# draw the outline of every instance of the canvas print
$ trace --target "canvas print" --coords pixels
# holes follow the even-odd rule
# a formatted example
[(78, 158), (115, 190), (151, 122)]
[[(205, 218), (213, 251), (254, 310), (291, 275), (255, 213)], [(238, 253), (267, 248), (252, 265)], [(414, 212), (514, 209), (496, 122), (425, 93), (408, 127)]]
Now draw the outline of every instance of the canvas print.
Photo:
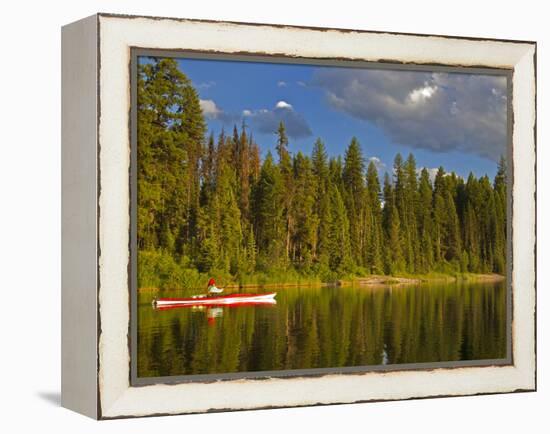
[(339, 368), (419, 366), (444, 362), (496, 363), (509, 355), (508, 224), (508, 77), (497, 71), (385, 68), (374, 65), (325, 65), (209, 58), (139, 56), (137, 61), (136, 210), (137, 347), (136, 372), (138, 379), (213, 374), (300, 372)]

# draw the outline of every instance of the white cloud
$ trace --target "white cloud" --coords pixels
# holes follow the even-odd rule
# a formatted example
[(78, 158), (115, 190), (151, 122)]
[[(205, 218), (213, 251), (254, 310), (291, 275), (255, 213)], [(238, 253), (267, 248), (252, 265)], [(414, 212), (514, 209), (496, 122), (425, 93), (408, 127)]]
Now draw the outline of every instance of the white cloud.
[(278, 87), (287, 87), (287, 83), (286, 82), (281, 80), (282, 81), (278, 81), (277, 84)]
[(252, 111), (247, 109), (246, 109), (242, 111), (242, 115), (246, 117), (250, 116), (252, 115)]
[(305, 87), (308, 85), (303, 81), (298, 81), (296, 82), (299, 86), (303, 87)]
[(200, 107), (205, 117), (213, 119), (217, 119), (222, 113), (222, 110), (218, 107), (214, 101), (209, 99), (205, 100), (200, 99), (202, 100), (199, 100)]
[(292, 105), (286, 102), (286, 101), (280, 100), (282, 101), (278, 101), (275, 106), (276, 109), (287, 109), (291, 110), (293, 109)]
[[(209, 119), (213, 119), (218, 120), (225, 124), (229, 124), (234, 123), (239, 121), (240, 115), (233, 113), (228, 113), (218, 106), (213, 100), (209, 99), (199, 100), (199, 104), (204, 116)], [(244, 117), (244, 111), (243, 114)]]
[(507, 140), (507, 103), (506, 99), (507, 85), (505, 76), (491, 75), (355, 69), (326, 69), (316, 69), (312, 82), (324, 90), (329, 105), (356, 118), (370, 122), (380, 128), (393, 143), (438, 152), (456, 151), (470, 153), (495, 161), (505, 152)]
[(417, 88), (413, 89), (409, 94), (409, 98), (411, 102), (416, 103), (425, 101), (431, 98), (437, 90), (439, 88), (435, 85), (430, 85), (425, 81), (424, 86)]

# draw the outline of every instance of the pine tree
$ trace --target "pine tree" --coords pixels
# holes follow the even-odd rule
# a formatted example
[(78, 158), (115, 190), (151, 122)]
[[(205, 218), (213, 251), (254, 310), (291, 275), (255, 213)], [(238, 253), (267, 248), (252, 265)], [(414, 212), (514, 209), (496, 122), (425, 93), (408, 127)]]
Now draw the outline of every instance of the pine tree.
[(445, 180), (444, 182), (445, 172), (441, 166), (436, 175), (434, 182), (433, 209), (433, 223), (434, 259), (437, 264), (441, 264), (443, 260), (445, 252), (444, 249), (444, 241), (447, 235), (445, 231), (446, 227), (445, 224), (446, 220), (445, 197)]
[(506, 187), (506, 183), (507, 163), (503, 154), (500, 158), (497, 168), (497, 173), (494, 180), (494, 189), (500, 193), (505, 191)]
[(349, 222), (346, 211), (345, 205), (340, 192), (334, 185), (331, 185), (329, 192), (332, 222), (330, 229), (330, 236), (331, 240), (330, 247), (330, 261), (329, 259), (330, 268), (340, 273), (345, 273), (351, 271), (352, 265), (352, 252), (351, 250)]
[(341, 158), (339, 155), (338, 157), (329, 159), (329, 178), (331, 183), (340, 191), (344, 191), (344, 185), (343, 181), (342, 172), (343, 167)]
[(240, 143), (240, 138), (238, 129), (236, 124), (234, 124), (233, 129), (233, 135), (230, 144), (231, 149), (230, 152), (231, 161), (235, 162), (234, 163), (239, 161)]
[(268, 153), (261, 168), (260, 177), (255, 189), (254, 195), (255, 201), (256, 226), (255, 230), (256, 236), (256, 242), (259, 250), (266, 265), (273, 267), (279, 267), (285, 260), (285, 252), (284, 237), (286, 232), (285, 221), (283, 213), (283, 205), (285, 192), (283, 181), (279, 167), (274, 162), (271, 153)]
[(405, 185), (404, 190), (404, 203), (405, 209), (403, 213), (404, 217), (403, 225), (405, 233), (406, 259), (408, 271), (412, 273), (416, 272), (420, 267), (420, 259), (419, 255), (420, 243), (418, 235), (418, 220), (419, 206), (417, 174), (416, 161), (411, 152), (408, 157), (404, 166)]
[(311, 161), (315, 187), (314, 206), (314, 212), (318, 220), (313, 249), (313, 254), (314, 260), (316, 260), (324, 266), (328, 267), (329, 250), (330, 240), (330, 227), (332, 221), (330, 211), (330, 202), (327, 196), (330, 183), (329, 171), (327, 159), (327, 155), (324, 144), (321, 139), (317, 139), (313, 148)]
[(370, 221), (370, 230), (368, 237), (366, 264), (368, 266), (371, 273), (383, 273), (383, 264), (382, 245), (383, 241), (382, 224), (382, 207), (380, 199), (380, 185), (377, 167), (372, 160), (367, 167), (367, 186), (368, 202), (370, 205), (368, 218)]
[(444, 221), (445, 228), (444, 232), (446, 236), (444, 241), (445, 259), (448, 261), (456, 260), (456, 261), (460, 260), (461, 248), (461, 241), (459, 221), (453, 197), (451, 191), (447, 190), (444, 198), (446, 217)]
[(211, 132), (208, 138), (207, 145), (207, 149), (205, 154), (202, 159), (202, 166), (201, 164), (202, 172), (202, 193), (201, 197), (203, 201), (206, 200), (205, 196), (212, 192), (215, 182), (215, 152), (216, 154), (214, 136)]
[(303, 269), (308, 269), (312, 265), (313, 259), (314, 245), (318, 228), (318, 217), (314, 210), (316, 187), (310, 159), (299, 152), (294, 159), (294, 196), (292, 210), (292, 221), (295, 222), (295, 229), (292, 234), (291, 243), (291, 258), (294, 264)]
[(332, 184), (328, 182), (327, 187), (327, 194), (323, 195), (319, 200), (318, 221), (319, 219), (316, 252), (316, 258), (321, 267), (328, 268), (331, 254), (334, 248), (333, 241), (331, 233), (333, 225), (333, 219), (331, 201), (329, 193), (334, 188)]
[(496, 213), (494, 197), (492, 193), (492, 186), (487, 176), (484, 176), (479, 179), (479, 195), (477, 207), (477, 211), (480, 237), (480, 249), (481, 253), (480, 262), (480, 272), (490, 272), (494, 264), (494, 241), (493, 237), (494, 231), (493, 227), (496, 217)]
[(243, 219), (242, 224), (246, 226), (249, 219), (250, 180), (250, 166), (249, 141), (246, 132), (244, 121), (243, 122), (241, 132), (239, 139), (237, 166), (237, 174), (239, 185), (239, 206), (242, 218)]
[(479, 183), (472, 172), (470, 172), (465, 187), (465, 201), (463, 221), (463, 239), (464, 249), (468, 254), (468, 270), (471, 272), (481, 272), (481, 251), (480, 225), (478, 220), (480, 203), (480, 194)]
[(496, 273), (505, 274), (506, 243), (505, 210), (503, 203), (504, 199), (500, 196), (498, 191), (493, 191), (494, 203), (494, 220), (492, 223), (492, 230), (493, 246), (494, 255), (492, 268)]
[(279, 159), (279, 163), (281, 164), (290, 158), (288, 150), (288, 144), (289, 144), (284, 123), (280, 120), (277, 131), (277, 142), (276, 149)]
[(316, 178), (317, 192), (317, 198), (320, 198), (326, 191), (329, 174), (327, 159), (327, 155), (324, 143), (318, 138), (315, 143), (313, 148), (312, 157), (313, 174)]
[(420, 245), (419, 251), (420, 261), (420, 270), (425, 273), (429, 272), (432, 269), (434, 261), (433, 248), (433, 224), (432, 217), (433, 193), (428, 170), (424, 167), (421, 172), (419, 186), (418, 225), (419, 223)]
[(261, 165), (260, 158), (260, 154), (259, 147), (255, 141), (254, 142), (251, 135), (249, 145), (249, 154), (250, 162), (249, 160), (250, 171), (251, 185), (255, 184), (259, 178)]
[(402, 245), (399, 213), (396, 204), (395, 192), (390, 180), (389, 175), (386, 173), (384, 181), (384, 198), (383, 223), (385, 230), (386, 247), (385, 256), (385, 270), (386, 274), (394, 274), (404, 270), (404, 264), (402, 250)]
[(497, 273), (505, 273), (506, 263), (506, 253), (507, 249), (506, 245), (507, 223), (507, 189), (506, 180), (507, 166), (505, 157), (501, 156), (494, 181), (495, 208), (496, 216), (494, 227), (495, 250), (494, 269)]
[(350, 240), (352, 252), (352, 257), (355, 263), (362, 266), (365, 248), (365, 217), (364, 213), (365, 203), (364, 163), (364, 161), (359, 143), (354, 136), (345, 153), (342, 177), (344, 188), (344, 193), (343, 197), (347, 212), (350, 217)]
[(286, 223), (285, 246), (285, 254), (284, 259), (287, 260), (290, 256), (291, 240), (292, 234), (295, 228), (295, 223), (293, 219), (292, 204), (294, 196), (294, 188), (292, 162), (290, 154), (288, 150), (288, 140), (284, 123), (280, 121), (277, 133), (278, 135), (276, 148), (279, 159), (279, 167), (283, 182), (283, 187), (285, 191), (283, 202), (283, 215)]
[(199, 104), (198, 94), (192, 86), (190, 81), (178, 68), (176, 60), (168, 58), (149, 58), (150, 62), (140, 64), (138, 71), (138, 187), (140, 193), (138, 199), (138, 241), (140, 249), (166, 249), (173, 255), (191, 253), (194, 232), (199, 202), (200, 176), (200, 161), (202, 157), (204, 137), (206, 127)]
[(396, 206), (391, 206), (391, 209), (388, 226), (388, 251), (387, 274), (394, 274), (404, 270), (405, 266), (402, 253), (402, 245), (399, 214)]

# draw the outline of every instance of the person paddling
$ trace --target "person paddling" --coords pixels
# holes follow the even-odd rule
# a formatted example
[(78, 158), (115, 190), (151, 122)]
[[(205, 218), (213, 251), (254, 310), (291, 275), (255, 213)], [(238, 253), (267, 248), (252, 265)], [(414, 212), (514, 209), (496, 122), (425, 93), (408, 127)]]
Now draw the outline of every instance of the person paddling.
[(207, 290), (209, 295), (214, 294), (218, 294), (222, 292), (223, 292), (223, 288), (220, 288), (216, 287), (216, 283), (214, 279), (213, 278), (209, 278), (211, 279), (208, 282), (208, 288)]

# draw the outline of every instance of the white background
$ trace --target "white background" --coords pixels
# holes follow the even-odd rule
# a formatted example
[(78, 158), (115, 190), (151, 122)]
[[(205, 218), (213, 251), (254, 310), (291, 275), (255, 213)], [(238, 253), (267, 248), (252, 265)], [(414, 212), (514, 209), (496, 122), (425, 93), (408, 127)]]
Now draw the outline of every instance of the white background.
[[(208, 432), (212, 431), (277, 433), (350, 431), (426, 433), (495, 433), (550, 432), (550, 381), (545, 367), (549, 366), (549, 310), (548, 281), (549, 233), (546, 221), (550, 218), (548, 202), (550, 173), (545, 163), (549, 161), (547, 121), (549, 117), (549, 14), (543, 1), (489, 2), (462, 0), (452, 2), (415, 0), (373, 2), (338, 0), (325, 7), (318, 1), (199, 1), (129, 0), (56, 2), (18, 0), (3, 3), (1, 16), (0, 111), (0, 279), (3, 297), (0, 319), (0, 402), (0, 430), (7, 433), (24, 431), (89, 432), (143, 432), (177, 430)], [(60, 26), (99, 11), (104, 12), (391, 31), (532, 40), (538, 41), (538, 344), (538, 392), (517, 394), (274, 410), (95, 422), (60, 407)]]

